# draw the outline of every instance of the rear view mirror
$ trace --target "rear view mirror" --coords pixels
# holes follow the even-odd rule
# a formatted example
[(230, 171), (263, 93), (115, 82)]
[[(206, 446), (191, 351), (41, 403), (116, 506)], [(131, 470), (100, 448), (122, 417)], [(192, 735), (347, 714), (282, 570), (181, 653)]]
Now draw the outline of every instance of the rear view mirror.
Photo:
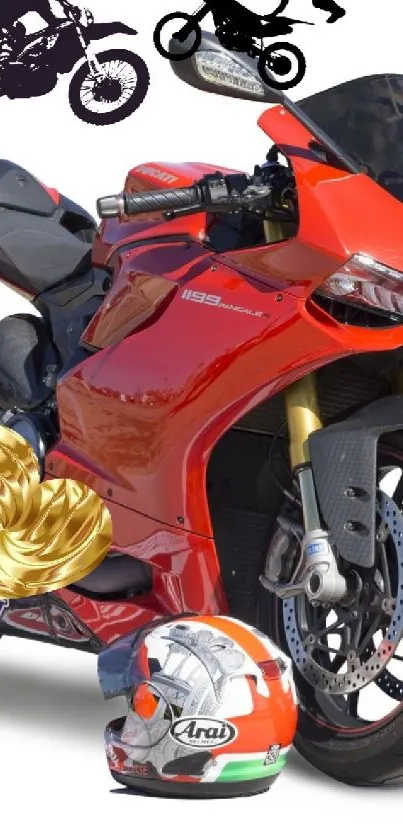
[(272, 89), (263, 82), (257, 68), (257, 61), (242, 53), (236, 53), (225, 50), (213, 33), (203, 32), (201, 43), (197, 51), (190, 55), (194, 39), (194, 35), (183, 41), (172, 38), (169, 44), (170, 64), (176, 76), (192, 87), (203, 91), (240, 99), (265, 103), (283, 104), (285, 98), (282, 91)]

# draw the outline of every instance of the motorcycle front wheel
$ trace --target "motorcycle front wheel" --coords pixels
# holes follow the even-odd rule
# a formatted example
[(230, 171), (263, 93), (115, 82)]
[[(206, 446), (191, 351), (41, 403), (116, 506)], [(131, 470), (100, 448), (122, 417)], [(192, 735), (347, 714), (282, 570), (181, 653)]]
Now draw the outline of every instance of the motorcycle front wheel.
[(258, 60), (258, 70), (263, 82), (272, 88), (282, 90), (286, 90), (297, 86), (304, 78), (306, 71), (306, 60), (301, 50), (293, 44), (286, 42), (276, 42), (262, 51)]
[[(403, 783), (403, 647), (401, 625), (403, 605), (403, 535), (398, 512), (403, 510), (403, 443), (393, 435), (394, 439), (380, 446), (378, 462), (378, 486), (382, 491), (383, 501), (378, 501), (376, 562), (373, 569), (357, 569), (361, 592), (356, 606), (346, 609), (324, 604), (313, 608), (304, 595), (285, 601), (280, 600), (262, 587), (259, 593), (258, 626), (293, 659), (295, 680), (299, 702), (299, 721), (295, 745), (300, 754), (319, 770), (336, 780), (352, 786), (368, 787)], [(275, 525), (267, 550), (266, 569), (279, 541), (279, 535)], [(287, 551), (282, 542), (281, 563), (287, 562)], [(384, 482), (392, 481), (393, 489), (384, 490)], [(385, 519), (380, 513), (382, 505)]]
[(147, 94), (150, 82), (149, 71), (144, 61), (134, 53), (123, 49), (114, 49), (97, 54), (97, 59), (103, 71), (103, 75), (99, 77), (94, 76), (87, 61), (78, 69), (71, 81), (69, 91), (69, 103), (74, 114), (83, 121), (98, 126), (105, 126), (117, 123), (131, 116), (142, 104)]
[[(167, 59), (175, 61), (184, 60), (190, 57), (199, 49), (202, 39), (202, 33), (199, 24), (193, 21), (193, 16), (185, 13), (172, 13), (163, 17), (156, 26), (153, 37), (154, 45), (161, 56)], [(182, 44), (189, 40), (189, 48), (180, 54), (171, 51), (163, 46), (162, 39), (163, 31), (167, 25), (175, 21), (177, 29), (172, 35), (172, 38)]]

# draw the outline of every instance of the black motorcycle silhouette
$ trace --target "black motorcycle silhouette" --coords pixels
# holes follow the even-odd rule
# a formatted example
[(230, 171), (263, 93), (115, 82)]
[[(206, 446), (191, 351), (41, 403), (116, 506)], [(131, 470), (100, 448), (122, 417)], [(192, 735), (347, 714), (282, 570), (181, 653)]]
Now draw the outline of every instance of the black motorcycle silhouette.
[(27, 37), (24, 26), (20, 23), (12, 32), (13, 49), (6, 63), (0, 69), (0, 96), (7, 96), (11, 99), (28, 98), (46, 95), (56, 87), (59, 76), (71, 72), (81, 57), (85, 57), (85, 62), (79, 66), (70, 83), (69, 90), (69, 103), (74, 114), (84, 122), (99, 126), (111, 125), (125, 119), (138, 109), (146, 97), (150, 81), (147, 65), (137, 54), (125, 49), (112, 49), (96, 54), (91, 46), (91, 41), (117, 34), (137, 34), (136, 30), (121, 23), (95, 23), (92, 13), (87, 9), (79, 17), (61, 0), (66, 18)]
[[(306, 62), (302, 50), (287, 41), (278, 41), (265, 48), (263, 38), (272, 38), (292, 33), (294, 24), (315, 25), (304, 21), (291, 19), (280, 15), (288, 5), (288, 0), (282, 0), (270, 15), (262, 17), (250, 11), (235, 0), (216, 2), (206, 1), (192, 14), (174, 12), (163, 17), (159, 22), (154, 32), (154, 44), (160, 55), (170, 60), (183, 60), (188, 58), (198, 50), (202, 41), (201, 21), (211, 12), (214, 20), (216, 36), (225, 49), (245, 53), (254, 58), (258, 58), (258, 70), (263, 81), (275, 89), (288, 89), (300, 83), (306, 73)], [(164, 28), (175, 20), (182, 23), (182, 28), (170, 36), (182, 44), (192, 38), (192, 43), (188, 50), (179, 55), (164, 48), (162, 38)], [(293, 72), (293, 59), (298, 63)], [(283, 78), (293, 73), (290, 79)]]

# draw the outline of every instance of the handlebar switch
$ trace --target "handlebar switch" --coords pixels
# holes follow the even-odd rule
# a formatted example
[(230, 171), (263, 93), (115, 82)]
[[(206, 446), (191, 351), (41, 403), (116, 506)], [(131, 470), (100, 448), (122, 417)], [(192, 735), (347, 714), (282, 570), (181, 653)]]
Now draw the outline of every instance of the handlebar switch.
[(241, 195), (247, 187), (248, 181), (248, 177), (244, 174), (240, 173), (236, 173), (225, 176), (220, 172), (210, 175), (206, 175), (200, 183), (204, 196), (204, 204), (212, 206), (217, 205), (218, 207), (229, 200), (232, 195)]
[(206, 204), (212, 204), (219, 203), (228, 199), (229, 190), (225, 179), (222, 173), (218, 172), (213, 175), (205, 175), (200, 184), (200, 185), (204, 193), (204, 200)]

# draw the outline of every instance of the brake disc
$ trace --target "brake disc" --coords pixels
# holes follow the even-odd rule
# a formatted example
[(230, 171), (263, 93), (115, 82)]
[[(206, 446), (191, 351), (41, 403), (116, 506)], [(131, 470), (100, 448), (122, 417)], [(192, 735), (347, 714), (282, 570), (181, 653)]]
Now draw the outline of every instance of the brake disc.
[(393, 541), (397, 566), (393, 609), (388, 616), (389, 622), (378, 648), (374, 645), (372, 655), (362, 660), (352, 654), (346, 673), (335, 673), (316, 662), (306, 645), (309, 640), (310, 630), (302, 632), (300, 626), (301, 608), (305, 600), (305, 594), (283, 601), (283, 616), (284, 628), (290, 655), (295, 666), (307, 682), (317, 689), (330, 694), (347, 694), (362, 689), (374, 680), (386, 682), (381, 673), (394, 654), (403, 634), (403, 515), (392, 499), (382, 492), (378, 490), (376, 508), (382, 523), (387, 539)]
[[(386, 667), (375, 680), (374, 678), (374, 682), (379, 689), (390, 698), (395, 701), (399, 702), (403, 702), (403, 681), (390, 672)], [(371, 641), (364, 654), (364, 655), (368, 656), (372, 654), (374, 650), (374, 645)], [(402, 657), (394, 655), (394, 659), (396, 658), (403, 662)]]
[(390, 698), (398, 702), (403, 702), (403, 682), (385, 669), (374, 681), (378, 688)]

